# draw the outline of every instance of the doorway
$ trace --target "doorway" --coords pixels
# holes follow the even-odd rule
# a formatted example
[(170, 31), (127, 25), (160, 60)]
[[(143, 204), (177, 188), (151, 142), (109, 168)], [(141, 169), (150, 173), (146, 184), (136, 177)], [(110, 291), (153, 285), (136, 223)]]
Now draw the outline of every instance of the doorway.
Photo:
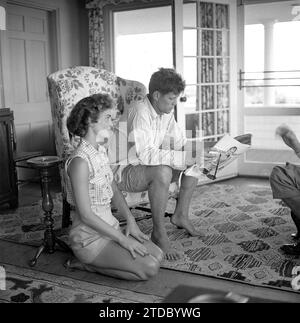
[(14, 113), (14, 117), (18, 151), (33, 151), (42, 150), (47, 154), (54, 154), (55, 152), (52, 130), (52, 119), (46, 78), (48, 74), (57, 69), (57, 61), (55, 27), (52, 17), (54, 14), (47, 10), (28, 7), (22, 5), (8, 4), (7, 9), (7, 35), (9, 50), (9, 62), (11, 87), (11, 98), (12, 106), (10, 107)]

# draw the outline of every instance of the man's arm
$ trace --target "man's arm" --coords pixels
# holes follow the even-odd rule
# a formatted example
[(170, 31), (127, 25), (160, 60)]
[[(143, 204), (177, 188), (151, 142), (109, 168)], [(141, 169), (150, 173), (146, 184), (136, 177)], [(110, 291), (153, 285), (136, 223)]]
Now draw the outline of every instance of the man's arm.
[(293, 130), (286, 125), (281, 125), (283, 126), (279, 126), (276, 130), (276, 134), (280, 136), (282, 138), (286, 145), (293, 149), (296, 155), (300, 158), (300, 143), (295, 134)]

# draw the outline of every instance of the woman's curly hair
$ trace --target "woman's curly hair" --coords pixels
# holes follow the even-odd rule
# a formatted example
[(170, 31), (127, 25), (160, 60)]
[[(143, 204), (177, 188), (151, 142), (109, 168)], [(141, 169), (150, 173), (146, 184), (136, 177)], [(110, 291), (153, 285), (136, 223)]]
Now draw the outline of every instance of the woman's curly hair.
[(70, 137), (75, 136), (83, 137), (87, 134), (88, 128), (90, 123), (95, 123), (98, 121), (100, 113), (108, 109), (113, 108), (113, 101), (111, 97), (107, 94), (95, 94), (88, 97), (81, 99), (73, 108), (67, 120), (67, 128), (69, 132)]

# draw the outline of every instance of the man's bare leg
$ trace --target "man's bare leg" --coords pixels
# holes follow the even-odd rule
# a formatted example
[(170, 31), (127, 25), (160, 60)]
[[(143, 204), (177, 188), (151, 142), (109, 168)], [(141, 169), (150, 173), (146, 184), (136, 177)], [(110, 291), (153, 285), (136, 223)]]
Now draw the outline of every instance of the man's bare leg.
[(190, 204), (193, 193), (198, 181), (197, 178), (183, 175), (182, 177), (181, 184), (178, 201), (176, 207), (174, 214), (171, 218), (171, 223), (172, 223), (180, 228), (184, 228), (191, 236), (205, 236), (204, 232), (195, 229), (188, 217)]
[(293, 221), (295, 225), (297, 230), (296, 235), (300, 236), (300, 198), (296, 197), (292, 197), (290, 198), (286, 198), (282, 199), (287, 206), (291, 209), (291, 216)]
[(152, 166), (147, 168), (147, 176), (150, 182), (148, 191), (152, 214), (153, 222), (153, 229), (151, 237), (152, 241), (156, 244), (163, 250), (165, 254), (165, 258), (169, 260), (175, 260), (179, 259), (183, 256), (175, 250), (172, 250), (170, 242), (166, 232), (164, 218), (165, 212), (167, 205), (168, 200), (169, 188), (171, 182), (172, 176), (172, 169), (167, 166)]

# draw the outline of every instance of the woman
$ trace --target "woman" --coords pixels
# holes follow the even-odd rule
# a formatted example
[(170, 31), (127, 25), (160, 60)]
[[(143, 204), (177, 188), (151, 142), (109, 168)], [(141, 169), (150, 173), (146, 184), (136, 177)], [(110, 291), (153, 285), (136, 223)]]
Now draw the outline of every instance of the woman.
[[(75, 214), (73, 214), (73, 222), (69, 237), (71, 247), (78, 260), (68, 261), (67, 266), (71, 268), (80, 268), (123, 279), (134, 280), (146, 280), (157, 273), (163, 256), (161, 249), (151, 242), (147, 236), (140, 231), (128, 207), (122, 194), (115, 184), (104, 144), (109, 136), (113, 125), (112, 116), (115, 111), (111, 98), (105, 94), (96, 94), (79, 101), (72, 110), (67, 120), (67, 127), (71, 136), (77, 136), (81, 138), (80, 143), (75, 151), (66, 163), (66, 171), (68, 176), (67, 196), (69, 203), (75, 206)], [(128, 222), (125, 233), (120, 230), (119, 222), (111, 213), (111, 200)]]

